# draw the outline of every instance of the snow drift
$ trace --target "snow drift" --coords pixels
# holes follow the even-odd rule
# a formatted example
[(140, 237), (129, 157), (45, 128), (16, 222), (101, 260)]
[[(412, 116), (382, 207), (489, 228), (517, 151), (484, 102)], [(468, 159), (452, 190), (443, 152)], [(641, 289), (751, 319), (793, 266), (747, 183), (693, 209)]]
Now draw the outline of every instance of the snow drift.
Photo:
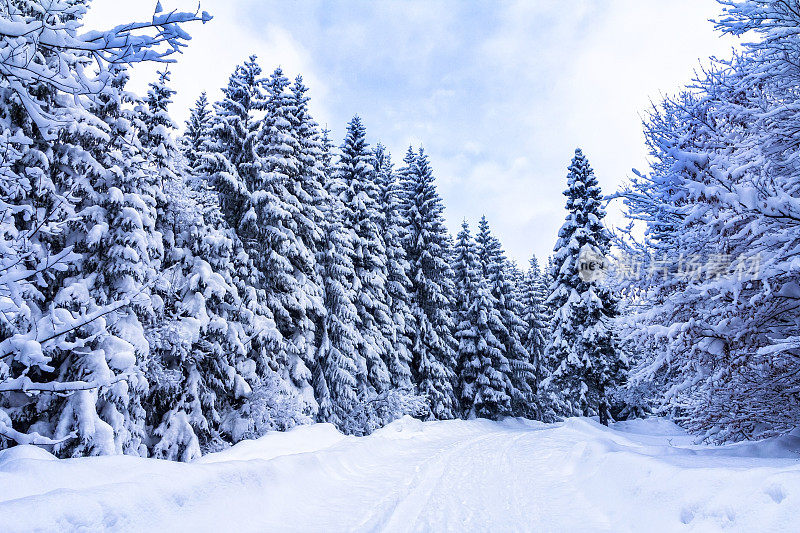
[(406, 417), (366, 437), (346, 437), (327, 424), (316, 424), (242, 443), (189, 464), (121, 456), (57, 460), (37, 447), (21, 446), (0, 452), (0, 521), (3, 531), (67, 531), (76, 530), (153, 531), (429, 531), (542, 530), (553, 531), (637, 531), (644, 526), (653, 531), (792, 530), (800, 507), (800, 436), (792, 435), (761, 442), (714, 447), (692, 444), (692, 439), (671, 423), (657, 419), (622, 422), (609, 429), (587, 419), (571, 419), (559, 424), (544, 424), (520, 419), (422, 422)]

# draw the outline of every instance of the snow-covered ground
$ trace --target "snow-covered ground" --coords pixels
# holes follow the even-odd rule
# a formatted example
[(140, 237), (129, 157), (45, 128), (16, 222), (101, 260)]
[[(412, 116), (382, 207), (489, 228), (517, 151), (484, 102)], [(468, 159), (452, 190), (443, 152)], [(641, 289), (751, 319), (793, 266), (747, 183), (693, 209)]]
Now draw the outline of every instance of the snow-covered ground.
[(549, 425), (521, 420), (420, 422), (406, 417), (366, 438), (346, 437), (324, 423), (241, 443), (190, 465), (128, 456), (57, 460), (41, 449), (23, 446), (0, 452), (0, 531), (19, 531), (303, 531), (787, 531), (796, 530), (800, 504), (800, 436), (787, 436), (762, 442), (713, 447), (696, 445), (672, 423), (658, 419), (623, 422), (608, 430), (585, 418)]

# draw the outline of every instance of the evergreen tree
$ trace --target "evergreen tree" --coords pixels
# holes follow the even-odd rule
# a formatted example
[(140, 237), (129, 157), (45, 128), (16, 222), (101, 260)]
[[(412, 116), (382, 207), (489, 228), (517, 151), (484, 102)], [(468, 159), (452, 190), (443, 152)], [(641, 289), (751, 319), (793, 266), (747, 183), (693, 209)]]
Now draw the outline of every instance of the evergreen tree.
[(178, 173), (189, 174), (183, 165), (173, 134), (176, 128), (168, 113), (172, 90), (165, 84), (170, 79), (165, 71), (151, 86), (144, 106), (138, 109), (138, 119), (144, 148), (153, 171), (159, 175), (164, 189), (165, 203), (159, 207), (157, 229), (163, 236), (165, 252), (160, 275), (153, 291), (160, 300), (154, 324), (145, 332), (151, 347), (146, 372), (151, 385), (148, 397), (148, 423), (154, 428), (152, 453), (157, 457), (186, 461), (193, 460), (205, 450), (212, 450), (223, 443), (221, 421), (245, 395), (250, 386), (237, 370), (247, 359), (245, 318), (237, 311), (242, 305), (235, 283), (236, 276), (233, 243), (223, 224), (216, 200), (201, 182), (201, 190), (192, 190)]
[(454, 315), (455, 331), (454, 336), (459, 343), (457, 352), (456, 369), (457, 380), (455, 389), (455, 393), (460, 403), (461, 412), (469, 416), (475, 396), (474, 391), (475, 370), (478, 366), (472, 367), (470, 360), (475, 354), (476, 335), (470, 313), (481, 279), (481, 272), (480, 265), (477, 261), (477, 249), (470, 233), (468, 222), (464, 220), (458, 234), (455, 246), (453, 267), (455, 298)]
[[(109, 135), (106, 142), (91, 146), (92, 155), (100, 166), (82, 169), (88, 186), (77, 207), (82, 213), (74, 250), (84, 255), (82, 269), (69, 279), (69, 283), (82, 286), (101, 306), (123, 301), (131, 302), (106, 315), (107, 328), (120, 344), (118, 348), (106, 348), (137, 362), (144, 361), (149, 354), (150, 347), (145, 335), (145, 327), (155, 319), (152, 294), (152, 287), (157, 278), (163, 253), (163, 243), (156, 227), (157, 204), (163, 200), (161, 176), (150, 169), (137, 131), (134, 127), (134, 111), (124, 106), (132, 103), (131, 96), (123, 91), (128, 76), (124, 69), (113, 69), (113, 90), (99, 96), (92, 107), (93, 113), (107, 124)], [(139, 364), (132, 371), (134, 378), (98, 392), (99, 409), (115, 411), (117, 420), (113, 423), (116, 453), (147, 455), (145, 441), (145, 412), (141, 404), (148, 386)], [(57, 434), (63, 436), (72, 431), (76, 419), (74, 398), (67, 398), (56, 429)], [(54, 447), (61, 454), (82, 455), (87, 452), (75, 440)], [(68, 371), (80, 375), (82, 364), (73, 364)]]
[[(208, 435), (209, 425), (204, 415), (198, 390), (201, 379), (191, 358), (191, 345), (180, 321), (185, 317), (174, 281), (183, 274), (174, 258), (176, 249), (181, 243), (176, 243), (171, 227), (164, 224), (175, 218), (172, 212), (181, 181), (174, 171), (177, 164), (177, 150), (172, 133), (176, 128), (167, 110), (174, 92), (168, 85), (169, 71), (158, 72), (158, 80), (151, 83), (145, 101), (136, 107), (136, 120), (144, 154), (158, 184), (161, 195), (157, 202), (156, 228), (163, 239), (165, 251), (152, 292), (161, 304), (154, 308), (154, 317), (144, 333), (150, 346), (145, 370), (150, 386), (148, 398), (149, 409), (147, 422), (155, 428), (156, 435), (161, 436), (155, 450), (157, 456), (188, 461), (200, 456), (201, 452), (197, 434), (203, 432), (203, 436)], [(170, 191), (170, 196), (164, 195), (164, 191)]]
[[(207, 175), (212, 185), (219, 193), (220, 205), (228, 223), (237, 233), (241, 233), (245, 214), (250, 210), (251, 202), (248, 186), (255, 179), (256, 169), (255, 145), (260, 123), (255, 114), (265, 109), (266, 99), (264, 88), (264, 81), (261, 77), (261, 69), (254, 55), (237, 67), (223, 90), (223, 100), (214, 104), (215, 112), (210, 134), (210, 140), (203, 155), (202, 172)], [(243, 237), (243, 242), (248, 243), (249, 239)]]
[[(188, 36), (180, 27), (182, 22), (208, 19), (207, 14), (172, 13), (168, 21), (157, 12), (150, 23), (122, 25), (110, 31), (76, 34), (87, 7), (79, 0), (66, 0), (45, 5), (17, 2), (0, 5), (0, 17), (25, 30), (20, 35), (0, 35), (0, 48), (15, 52), (3, 55), (0, 106), (1, 135), (5, 141), (0, 174), (0, 207), (3, 211), (0, 260), (5, 274), (0, 284), (3, 297), (0, 337), (0, 447), (16, 443), (49, 444), (61, 456), (122, 453), (143, 454), (143, 412), (140, 402), (146, 384), (136, 364), (147, 348), (142, 335), (142, 322), (150, 317), (148, 286), (159, 248), (153, 228), (154, 192), (145, 169), (136, 131), (131, 127), (130, 96), (123, 91), (126, 64), (161, 59), (179, 49)], [(106, 43), (103, 54), (91, 53), (94, 38)], [(147, 34), (155, 28), (158, 38)]]
[(333, 185), (329, 182), (329, 178), (333, 176), (334, 172), (334, 156), (333, 151), (335, 146), (330, 136), (330, 130), (324, 127), (321, 132), (321, 142), (322, 154), (321, 159), (323, 174), (325, 178), (325, 188), (329, 195), (338, 195), (338, 192), (333, 192), (341, 190), (341, 186), (337, 186)]
[[(547, 339), (546, 345), (549, 346), (552, 333), (552, 322), (557, 309), (555, 301), (550, 299), (551, 291), (555, 281), (554, 272), (554, 257), (551, 253), (547, 260), (547, 266), (542, 273), (542, 284), (543, 303), (542, 307), (543, 311), (544, 322), (547, 326), (549, 335)], [(546, 356), (542, 363), (547, 369), (552, 370), (549, 366), (549, 361)]]
[(431, 417), (438, 419), (448, 419), (457, 415), (457, 404), (454, 393), (456, 344), (453, 334), (454, 326), (452, 313), (454, 294), (453, 274), (450, 265), (451, 241), (445, 227), (441, 200), (435, 188), (433, 172), (422, 149), (417, 155), (409, 148), (401, 174), (404, 191), (402, 214), (408, 225), (408, 232), (404, 244), (410, 268), (412, 312), (416, 325), (416, 333), (412, 344), (413, 363), (412, 370), (420, 393), (428, 399)]
[[(538, 394), (538, 384), (549, 375), (546, 368), (543, 364), (548, 337), (546, 312), (544, 308), (544, 303), (547, 298), (546, 278), (540, 267), (535, 255), (530, 258), (530, 269), (524, 273), (520, 285), (520, 302), (522, 309), (522, 319), (525, 325), (526, 333), (522, 340), (525, 348), (530, 356), (530, 362), (533, 368), (535, 386), (532, 390), (537, 393), (537, 407), (541, 406), (543, 400)], [(537, 412), (537, 417), (541, 419), (543, 412)]]
[(509, 378), (510, 368), (499, 337), (509, 335), (496, 308), (496, 300), (490, 291), (488, 281), (482, 274), (477, 247), (470, 234), (468, 224), (464, 222), (457, 238), (455, 258), (456, 313), (457, 321), (456, 337), (459, 341), (458, 356), (458, 389), (463, 415), (469, 418), (480, 417), (496, 419), (511, 412), (510, 382)]
[(354, 302), (356, 296), (353, 290), (352, 238), (342, 221), (342, 207), (339, 198), (332, 195), (326, 213), (326, 232), (318, 254), (318, 262), (324, 286), (325, 307), (326, 311), (321, 330), (321, 339), (314, 369), (314, 388), (319, 405), (318, 420), (333, 423), (348, 433), (360, 432), (360, 428), (352, 418), (359, 402), (357, 388), (359, 379), (365, 381), (367, 372), (366, 362), (358, 350), (361, 341), (357, 327), (357, 312)]
[(468, 222), (464, 219), (461, 226), (461, 230), (457, 236), (454, 253), (454, 265), (453, 269), (455, 294), (455, 315), (459, 323), (471, 306), (472, 301), (477, 291), (477, 287), (482, 277), (482, 268), (478, 260), (478, 253), (477, 246), (471, 235)]
[[(25, 100), (4, 76), (1, 81), (2, 133), (6, 148), (2, 156), (0, 191), (2, 195), (2, 263), (7, 276), (2, 285), (3, 303), (0, 361), (0, 445), (4, 448), (18, 442), (56, 445), (61, 456), (122, 453), (115, 422), (124, 416), (113, 405), (106, 410), (98, 387), (116, 383), (125, 371), (135, 370), (133, 347), (110, 332), (103, 317), (124, 302), (101, 306), (80, 277), (85, 254), (74, 252), (73, 238), (84, 241), (87, 235), (73, 227), (89, 217), (83, 209), (82, 198), (93, 193), (94, 182), (87, 176), (86, 166), (106, 171), (88, 147), (103, 142), (109, 127), (104, 123), (92, 125), (85, 108), (58, 102), (56, 90), (41, 82), (30, 82), (27, 89), (37, 92), (39, 101), (48, 103), (48, 114), (84, 130), (53, 143), (25, 107)], [(59, 62), (58, 55), (42, 49), (41, 61), (47, 66)], [(39, 20), (38, 13), (29, 10), (24, 17), (31, 21)], [(118, 97), (118, 87), (108, 88), (106, 94)], [(103, 348), (119, 348), (115, 358)], [(67, 396), (54, 392), (73, 391)], [(111, 421), (102, 414), (116, 415)], [(59, 21), (67, 24), (71, 16)]]
[(504, 327), (496, 333), (502, 348), (503, 356), (507, 362), (497, 367), (498, 371), (507, 366), (508, 389), (507, 393), (512, 399), (510, 414), (533, 417), (536, 411), (534, 392), (536, 384), (530, 357), (522, 342), (525, 335), (525, 325), (520, 317), (521, 310), (516, 291), (509, 279), (509, 266), (498, 240), (491, 234), (487, 220), (482, 216), (479, 226), (479, 231), (476, 237), (478, 256), (482, 271), (482, 277), (485, 279), (495, 301), (494, 306)]
[(522, 305), (523, 286), (525, 282), (525, 274), (514, 259), (506, 259), (506, 276), (511, 286), (515, 300), (521, 307)]
[(348, 125), (346, 137), (341, 149), (342, 154), (336, 167), (335, 174), (341, 185), (340, 198), (342, 202), (345, 225), (351, 229), (353, 237), (353, 258), (355, 303), (358, 315), (358, 328), (362, 343), (358, 349), (367, 360), (369, 382), (359, 384), (359, 392), (366, 397), (372, 394), (385, 392), (391, 384), (386, 362), (391, 345), (386, 334), (392, 332), (392, 323), (388, 306), (386, 252), (381, 228), (384, 223), (384, 216), (378, 203), (379, 195), (375, 174), (365, 138), (365, 129), (357, 115)]
[[(299, 291), (297, 279), (292, 276), (297, 266), (284, 252), (290, 247), (306, 261), (298, 268), (314, 268), (313, 257), (309, 260), (308, 252), (291, 237), (294, 210), (286, 206), (293, 201), (286, 192), (287, 172), (296, 172), (297, 139), (293, 130), (291, 96), (284, 91), (289, 82), (279, 72), (265, 82), (255, 56), (251, 56), (244, 64), (236, 68), (223, 92), (223, 100), (215, 104), (215, 114), (201, 169), (218, 193), (220, 207), (226, 222), (234, 231), (241, 278), (244, 284), (243, 302), (250, 316), (249, 360), (239, 370), (254, 385), (244, 404), (225, 421), (236, 441), (248, 435), (257, 436), (266, 430), (290, 426), (313, 415), (315, 404), (311, 383), (311, 373), (304, 359), (308, 356), (307, 338), (314, 332), (313, 320), (303, 314), (306, 305), (320, 303), (319, 299), (307, 300)], [(266, 112), (262, 120), (256, 115)]]
[(379, 143), (375, 150), (373, 166), (375, 170), (379, 196), (378, 204), (382, 207), (383, 217), (380, 232), (384, 238), (386, 253), (387, 283), (386, 287), (387, 303), (392, 315), (392, 326), (387, 333), (390, 344), (386, 362), (393, 388), (412, 391), (413, 387), (413, 379), (411, 373), (412, 356), (411, 347), (415, 324), (411, 311), (409, 270), (410, 266), (406, 258), (403, 243), (407, 235), (406, 225), (401, 212), (401, 184), (394, 173), (389, 152)]
[[(294, 196), (299, 207), (296, 222), (295, 235), (314, 257), (305, 262), (311, 262), (315, 260), (325, 232), (325, 209), (330, 205), (332, 200), (325, 187), (327, 149), (318, 125), (309, 112), (307, 90), (301, 77), (297, 76), (291, 88), (293, 109), (292, 122), (297, 138), (297, 149), (296, 156), (298, 164), (297, 173), (289, 183), (289, 193)], [(321, 322), (324, 313), (322, 281), (315, 267), (309, 274), (303, 289), (311, 304), (305, 312), (311, 321), (317, 325)], [(312, 331), (306, 330), (306, 349), (310, 358), (317, 344)]]
[(623, 194), (630, 218), (641, 222), (647, 230), (642, 243), (630, 243), (627, 251), (646, 266), (637, 276), (628, 272), (622, 286), (631, 297), (626, 307), (632, 312), (622, 321), (625, 344), (634, 346), (637, 354), (628, 392), (634, 405), (651, 404), (691, 431), (715, 442), (759, 438), (788, 432), (797, 426), (800, 410), (794, 394), (800, 382), (796, 252), (799, 234), (797, 136), (798, 29), (800, 25), (796, 2), (744, 0), (722, 2), (726, 11), (715, 24), (721, 32), (743, 37), (743, 49), (730, 60), (713, 60), (687, 90), (653, 108), (644, 126), (652, 163), (649, 174), (638, 174)]
[(195, 106), (191, 110), (189, 119), (185, 122), (186, 126), (183, 138), (183, 152), (189, 168), (196, 171), (202, 164), (201, 158), (203, 153), (206, 149), (206, 144), (210, 139), (210, 132), (213, 116), (205, 91), (203, 91), (195, 102)]
[[(320, 221), (322, 217), (317, 200), (319, 184), (315, 171), (317, 164), (312, 144), (314, 126), (305, 109), (304, 87), (294, 94), (289, 90), (289, 82), (279, 67), (272, 73), (266, 85), (268, 97), (265, 105), (266, 113), (256, 140), (256, 170), (246, 182), (250, 198), (250, 208), (244, 216), (240, 230), (247, 237), (251, 255), (262, 277), (267, 304), (285, 341), (277, 355), (279, 362), (287, 367), (288, 375), (303, 396), (308, 398), (311, 410), (313, 401), (310, 370), (315, 350), (315, 331), (323, 315), (322, 293), (315, 262), (316, 248), (321, 237)], [(305, 147), (301, 145), (299, 126), (307, 129)]]
[(567, 177), (568, 187), (564, 193), (567, 198), (567, 217), (559, 233), (551, 273), (554, 279), (549, 299), (556, 307), (552, 328), (553, 337), (547, 352), (553, 371), (546, 384), (549, 390), (549, 401), (553, 402), (556, 413), (565, 416), (584, 416), (599, 415), (602, 424), (609, 424), (609, 396), (612, 388), (620, 383), (623, 364), (617, 350), (612, 320), (617, 314), (617, 301), (607, 286), (597, 280), (581, 278), (581, 256), (589, 254), (602, 257), (608, 254), (610, 246), (610, 233), (601, 225), (605, 212), (601, 205), (602, 198), (599, 185), (592, 169), (580, 149), (576, 149)]
[(328, 131), (324, 129), (321, 141), (323, 178), (327, 200), (323, 208), (324, 216), (324, 239), (318, 253), (318, 265), (324, 285), (325, 305), (325, 315), (321, 330), (321, 341), (314, 371), (314, 385), (319, 405), (318, 419), (336, 424), (340, 430), (349, 434), (363, 434), (368, 431), (369, 421), (365, 420), (363, 406), (366, 399), (362, 393), (363, 386), (368, 383), (367, 360), (358, 348), (363, 344), (358, 327), (358, 314), (355, 304), (357, 297), (354, 291), (355, 274), (353, 266), (353, 231), (344, 225), (344, 208), (340, 196), (345, 186), (335, 173), (332, 158), (333, 145), (328, 136)]
[(496, 333), (507, 333), (501, 317), (495, 306), (495, 301), (486, 279), (480, 279), (467, 319), (471, 327), (460, 330), (460, 350), (464, 356), (464, 363), (462, 369), (462, 404), (468, 417), (476, 416), (492, 419), (497, 419), (512, 413), (512, 385), (509, 378), (511, 368), (507, 359), (504, 355), (504, 347)]

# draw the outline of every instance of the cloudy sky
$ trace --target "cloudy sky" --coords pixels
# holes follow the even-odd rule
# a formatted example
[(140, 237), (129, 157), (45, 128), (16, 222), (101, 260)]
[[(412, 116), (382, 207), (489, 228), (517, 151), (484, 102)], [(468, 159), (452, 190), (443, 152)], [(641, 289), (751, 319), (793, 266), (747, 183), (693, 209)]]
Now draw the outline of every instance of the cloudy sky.
[[(543, 258), (551, 252), (563, 215), (566, 167), (577, 145), (585, 151), (606, 193), (615, 190), (630, 174), (630, 168), (647, 169), (641, 129), (641, 114), (660, 94), (671, 93), (690, 80), (701, 59), (711, 55), (728, 56), (735, 41), (718, 36), (708, 19), (720, 14), (715, 0), (440, 0), (354, 0), (332, 1), (292, 0), (201, 0), (201, 6), (216, 18), (207, 24), (187, 26), (194, 39), (173, 69), (173, 86), (179, 91), (171, 113), (182, 124), (193, 101), (203, 89), (215, 100), (235, 65), (254, 52), (267, 73), (279, 65), (290, 75), (302, 74), (309, 88), (315, 117), (341, 140), (347, 121), (356, 113), (365, 121), (370, 141), (386, 144), (399, 162), (409, 144), (422, 145), (431, 157), (451, 230), (456, 231), (464, 217), (474, 225), (484, 213), (511, 257), (524, 264), (533, 252)], [(97, 29), (151, 16), (156, 0), (94, 0), (86, 27)], [(195, 10), (197, 0), (161, 0), (165, 9)], [(133, 89), (142, 89), (154, 74), (142, 67), (133, 76)], [(612, 204), (609, 217), (612, 224), (621, 218)]]

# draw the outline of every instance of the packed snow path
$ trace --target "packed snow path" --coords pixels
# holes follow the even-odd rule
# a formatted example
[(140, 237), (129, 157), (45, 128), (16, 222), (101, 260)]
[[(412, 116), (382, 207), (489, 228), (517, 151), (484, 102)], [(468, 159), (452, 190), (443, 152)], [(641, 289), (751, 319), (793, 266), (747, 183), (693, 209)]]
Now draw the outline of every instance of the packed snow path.
[(105, 457), (57, 461), (41, 449), (20, 447), (0, 452), (0, 530), (5, 531), (275, 531), (757, 531), (796, 531), (800, 500), (800, 437), (788, 436), (763, 442), (717, 447), (696, 446), (671, 423), (659, 420), (625, 422), (609, 430), (587, 419), (573, 419), (553, 425), (517, 420), (500, 422), (478, 421), (419, 422), (406, 417), (366, 438), (344, 437), (331, 426), (320, 424), (245, 442), (190, 465), (129, 457)]

